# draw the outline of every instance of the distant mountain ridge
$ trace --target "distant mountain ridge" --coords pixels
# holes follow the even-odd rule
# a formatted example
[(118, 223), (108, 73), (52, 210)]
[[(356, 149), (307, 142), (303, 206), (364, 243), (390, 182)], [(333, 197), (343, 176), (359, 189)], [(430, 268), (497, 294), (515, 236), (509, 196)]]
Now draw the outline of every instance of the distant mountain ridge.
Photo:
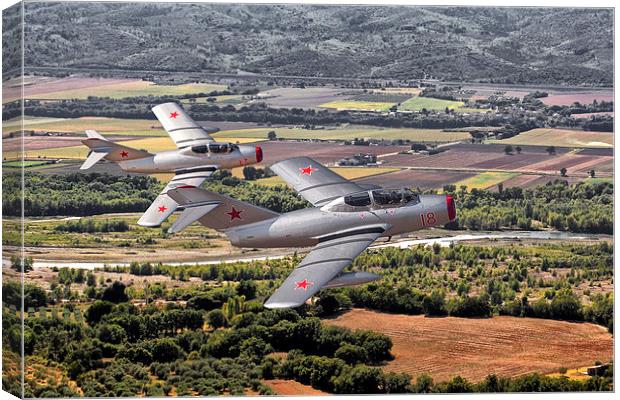
[[(142, 70), (164, 70), (226, 72), (244, 71), (277, 75), (413, 79), (431, 76), (446, 80), (536, 84), (613, 85), (613, 9), (585, 9), (445, 7), (266, 5), (106, 3), (26, 3), (26, 65), (41, 67), (103, 67)], [(5, 38), (14, 37), (17, 24), (9, 24), (5, 14)], [(3, 68), (12, 68), (11, 45), (6, 45)]]

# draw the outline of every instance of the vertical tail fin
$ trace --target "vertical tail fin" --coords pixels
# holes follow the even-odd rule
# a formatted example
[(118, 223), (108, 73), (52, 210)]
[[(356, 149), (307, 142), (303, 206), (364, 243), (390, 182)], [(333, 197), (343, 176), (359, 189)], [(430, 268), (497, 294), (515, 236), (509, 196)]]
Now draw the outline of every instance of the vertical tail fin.
[(86, 130), (87, 139), (82, 140), (82, 143), (91, 149), (91, 152), (86, 160), (80, 168), (81, 169), (87, 169), (91, 167), (100, 160), (105, 158), (107, 160), (116, 162), (137, 159), (152, 156), (152, 154), (145, 151), (118, 144), (110, 141), (94, 130)]
[(182, 186), (168, 191), (167, 194), (181, 206), (185, 208), (185, 210), (170, 229), (173, 232), (178, 232), (197, 220), (203, 225), (220, 231), (277, 217), (279, 214), (270, 210), (237, 200), (227, 196), (191, 186)]

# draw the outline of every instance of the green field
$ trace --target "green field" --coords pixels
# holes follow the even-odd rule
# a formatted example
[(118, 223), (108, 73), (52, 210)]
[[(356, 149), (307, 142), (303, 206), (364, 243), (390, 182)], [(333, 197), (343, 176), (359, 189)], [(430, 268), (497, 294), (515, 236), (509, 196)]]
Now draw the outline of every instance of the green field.
[(2, 163), (2, 166), (6, 168), (27, 168), (45, 165), (49, 163), (49, 161), (41, 160), (26, 160), (22, 161), (17, 160), (13, 161), (7, 161)]
[(507, 139), (489, 141), (489, 143), (495, 143), (517, 145), (552, 146), (564, 147), (603, 148), (612, 148), (614, 136), (613, 132), (602, 132), (575, 130), (552, 128), (536, 128), (519, 134)]
[(424, 97), (414, 97), (404, 102), (403, 102), (399, 108), (399, 110), (416, 111), (421, 111), (425, 109), (429, 111), (442, 111), (446, 109), (457, 109), (464, 106), (465, 103), (460, 101), (454, 101)]
[(601, 183), (609, 183), (613, 184), (614, 182), (614, 178), (610, 177), (600, 178), (595, 178), (597, 177), (593, 178), (589, 178), (584, 181), (584, 183), (598, 184)]
[(468, 190), (475, 189), (485, 189), (489, 188), (514, 177), (520, 175), (519, 173), (497, 172), (484, 172), (470, 178), (465, 179), (454, 184), (458, 188), (462, 186), (467, 186)]
[(398, 139), (409, 140), (419, 142), (448, 142), (469, 139), (471, 136), (466, 132), (444, 132), (439, 129), (395, 128), (359, 127), (351, 128), (323, 129), (311, 130), (307, 129), (278, 127), (279, 128), (258, 128), (235, 130), (223, 131), (215, 133), (212, 137), (219, 138), (226, 138), (228, 137), (266, 139), (268, 132), (275, 131), (278, 138), (289, 139), (350, 140), (357, 138), (369, 138), (395, 140)]
[(90, 96), (107, 97), (118, 99), (118, 98), (144, 96), (181, 95), (195, 93), (204, 93), (219, 90), (224, 90), (228, 87), (226, 85), (202, 83), (193, 83), (177, 85), (160, 85), (150, 82), (140, 80), (111, 84), (104, 84), (97, 86), (88, 86), (83, 88), (57, 91), (58, 92), (36, 94), (28, 96), (29, 99), (84, 99)]
[[(241, 95), (222, 95), (212, 97), (215, 99), (214, 104), (240, 104), (247, 100)], [(190, 101), (189, 99), (185, 99), (181, 101), (184, 104), (205, 104), (210, 103), (207, 101), (208, 97), (199, 97), (194, 99), (196, 101)]]

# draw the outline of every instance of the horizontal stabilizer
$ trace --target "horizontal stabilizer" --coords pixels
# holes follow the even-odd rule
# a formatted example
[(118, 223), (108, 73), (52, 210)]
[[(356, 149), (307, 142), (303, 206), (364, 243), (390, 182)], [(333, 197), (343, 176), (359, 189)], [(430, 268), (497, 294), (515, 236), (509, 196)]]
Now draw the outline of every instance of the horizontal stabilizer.
[(99, 157), (97, 161), (105, 157), (106, 160), (117, 162), (138, 159), (153, 156), (148, 152), (143, 150), (139, 150), (110, 141), (94, 130), (86, 130), (87, 139), (83, 139), (82, 143), (97, 153), (105, 153), (103, 156)]
[(101, 149), (96, 149), (98, 150), (93, 150), (85, 161), (80, 168), (81, 170), (85, 170), (90, 168), (99, 161), (109, 154), (109, 151), (101, 151)]
[(181, 231), (194, 222), (198, 220), (205, 215), (210, 212), (221, 204), (220, 202), (212, 202), (201, 205), (195, 205), (187, 207), (185, 209), (177, 219), (173, 225), (169, 228), (168, 233), (177, 233)]
[(105, 140), (107, 141), (107, 139), (101, 135), (101, 134), (94, 130), (86, 130), (85, 132), (88, 138), (91, 138)]
[(178, 203), (164, 193), (159, 195), (137, 222), (139, 226), (152, 227), (160, 226), (162, 222), (166, 220), (178, 207)]

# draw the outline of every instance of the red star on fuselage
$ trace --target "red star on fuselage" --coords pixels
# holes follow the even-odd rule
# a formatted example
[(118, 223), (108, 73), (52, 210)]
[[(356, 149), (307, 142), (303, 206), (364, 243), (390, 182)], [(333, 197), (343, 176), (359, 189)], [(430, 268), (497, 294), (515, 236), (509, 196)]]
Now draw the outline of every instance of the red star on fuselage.
[(166, 211), (168, 209), (167, 207), (162, 205), (163, 206), (159, 206), (158, 208), (158, 212), (162, 213)]
[(128, 155), (129, 155), (127, 151), (124, 150), (120, 152), (121, 157), (124, 158), (128, 157)]
[(309, 282), (306, 277), (303, 281), (295, 282), (296, 286), (295, 289), (302, 289), (306, 291), (307, 291), (308, 287), (314, 285), (314, 282)]
[(306, 175), (311, 176), (312, 174), (312, 172), (317, 171), (317, 169), (312, 167), (310, 164), (309, 166), (308, 166), (304, 168), (299, 168), (301, 175)]
[(240, 215), (243, 211), (244, 210), (238, 210), (233, 207), (232, 206), (232, 210), (229, 212), (225, 214), (228, 214), (230, 216), (230, 220), (233, 221), (235, 219), (242, 219)]
[(170, 118), (175, 119), (179, 114), (177, 112), (173, 112), (170, 114)]

